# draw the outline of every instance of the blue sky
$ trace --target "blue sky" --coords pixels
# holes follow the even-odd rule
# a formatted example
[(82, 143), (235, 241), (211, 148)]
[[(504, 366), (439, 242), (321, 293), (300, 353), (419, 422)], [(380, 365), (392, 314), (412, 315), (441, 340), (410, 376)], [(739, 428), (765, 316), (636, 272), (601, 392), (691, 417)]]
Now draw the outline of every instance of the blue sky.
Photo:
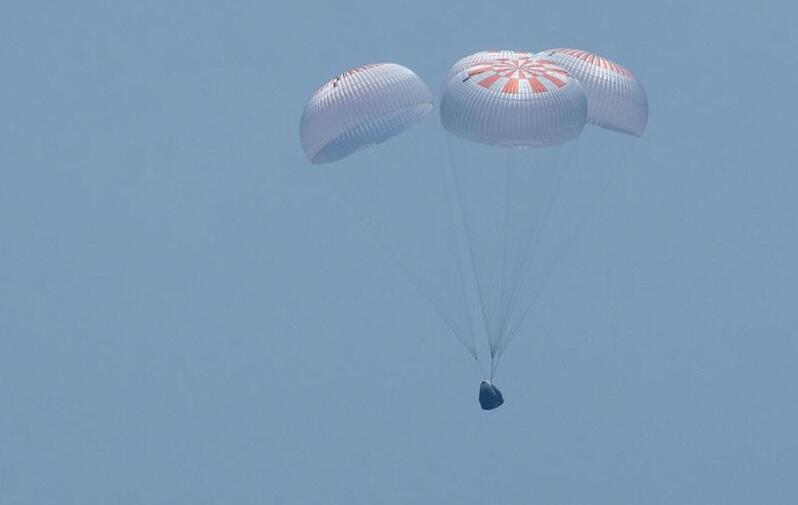
[[(798, 79), (794, 5), (787, 2), (528, 2), (384, 2), (139, 2), (124, 6), (80, 0), (66, 4), (9, 1), (0, 6), (2, 112), (0, 154), (0, 504), (101, 504), (514, 503), (794, 503), (798, 498), (798, 408), (794, 399), (798, 278), (798, 211), (793, 137)], [(337, 174), (308, 166), (298, 141), (298, 121), (305, 101), (320, 83), (350, 66), (390, 60), (414, 69), (436, 91), (451, 62), (482, 48), (542, 48), (579, 46), (615, 58), (635, 71), (647, 89), (651, 111), (648, 131), (632, 150), (626, 168), (560, 265), (525, 334), (515, 339), (500, 372), (507, 405), (487, 415), (476, 404), (477, 371), (442, 323), (401, 275), (372, 236), (328, 191)], [(352, 172), (365, 172), (376, 163), (424, 171), (417, 145), (444, 135), (433, 117), (391, 143), (352, 159)], [(440, 165), (446, 150), (424, 152), (432, 168)], [(423, 208), (409, 207), (406, 224), (424, 219)]]

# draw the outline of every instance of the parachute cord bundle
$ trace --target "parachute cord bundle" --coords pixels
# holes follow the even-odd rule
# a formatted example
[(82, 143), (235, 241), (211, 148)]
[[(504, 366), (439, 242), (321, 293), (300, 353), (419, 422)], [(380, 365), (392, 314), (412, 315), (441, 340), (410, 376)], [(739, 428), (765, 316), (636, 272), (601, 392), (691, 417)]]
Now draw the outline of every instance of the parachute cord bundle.
[[(491, 364), (493, 361), (493, 347), (490, 340), (491, 330), (490, 318), (488, 316), (486, 306), (486, 299), (480, 278), (477, 272), (474, 248), (472, 244), (472, 233), (469, 228), (464, 206), (461, 188), (461, 184), (455, 168), (451, 140), (447, 139), (449, 162), (448, 167), (452, 182), (455, 194), (456, 208), (460, 216), (464, 231), (466, 251), (468, 257), (467, 262), (470, 265), (477, 290), (477, 294), (478, 302), (486, 332), (487, 343), (491, 350)], [(463, 276), (465, 279), (465, 272), (463, 271)]]
[(522, 310), (521, 315), (510, 331), (507, 332), (504, 344), (499, 351), (496, 362), (496, 368), (505, 351), (517, 334), (521, 326), (537, 304), (549, 281), (558, 268), (567, 253), (571, 248), (595, 213), (595, 210), (604, 199), (613, 182), (618, 178), (631, 149), (627, 148), (623, 150), (609, 169), (609, 175), (603, 178), (594, 200), (589, 203), (589, 208), (581, 217), (555, 257), (555, 262), (546, 272), (538, 284), (537, 289), (533, 294), (532, 299), (526, 307)]
[(500, 358), (506, 347), (505, 340), (507, 336), (506, 332), (520, 295), (526, 283), (527, 276), (541, 242), (548, 229), (552, 213), (559, 199), (565, 174), (570, 168), (573, 160), (575, 148), (572, 146), (567, 153), (564, 165), (556, 169), (556, 179), (555, 186), (548, 201), (545, 205), (543, 218), (538, 223), (536, 231), (530, 238), (530, 242), (525, 248), (525, 252), (522, 257), (522, 264), (520, 272), (516, 272), (513, 276), (516, 281), (507, 304), (504, 304), (505, 311), (502, 317), (502, 323), (497, 336), (497, 345), (496, 358), (491, 374), (492, 378)]
[(485, 373), (474, 345), (473, 328), (469, 325), (468, 331), (463, 332), (446, 313), (425, 291), (410, 272), (397, 253), (390, 248), (384, 239), (377, 226), (355, 209), (353, 205), (347, 202), (346, 199), (332, 189), (329, 189), (329, 195), (339, 204), (374, 237), (376, 242), (406, 280), (430, 307), (451, 332), (462, 344), (475, 361), (483, 377)]
[[(515, 306), (519, 296), (525, 285), (530, 266), (536, 260), (536, 253), (542, 238), (546, 234), (553, 209), (559, 197), (564, 170), (567, 170), (573, 151), (570, 150), (566, 159), (564, 167), (555, 167), (555, 176), (554, 187), (542, 211), (542, 215), (536, 219), (535, 231), (520, 258), (522, 263), (519, 271), (515, 270), (511, 276), (510, 286), (504, 286), (504, 280), (506, 276), (506, 263), (503, 259), (502, 272), (502, 282), (500, 292), (501, 297), (499, 323), (494, 342), (492, 335), (491, 364), (490, 380), (494, 379), (501, 355), (506, 347), (505, 342), (506, 330), (514, 313)], [(506, 171), (507, 179), (505, 187), (509, 188), (510, 173), (511, 169), (508, 165)], [(508, 209), (508, 215), (503, 234), (507, 235), (510, 222)], [(510, 245), (505, 241), (503, 255), (505, 258)], [(507, 206), (509, 207), (510, 199), (508, 190), (507, 195)], [(505, 295), (510, 292), (509, 299), (505, 300)], [(523, 167), (533, 170), (537, 167)]]
[[(456, 163), (451, 139), (448, 140), (452, 191), (451, 199), (455, 201), (461, 218), (464, 237), (461, 241), (462, 257), (469, 256), (461, 262), (464, 276), (472, 276), (477, 296), (473, 305), (482, 317), (485, 331), (485, 339), (491, 362), (489, 379), (495, 376), (499, 355), (505, 347), (504, 338), (514, 312), (513, 307), (524, 282), (529, 266), (537, 257), (535, 253), (539, 241), (546, 229), (559, 193), (564, 170), (571, 160), (573, 148), (559, 154), (553, 159), (560, 161), (552, 165), (536, 155), (541, 152), (537, 150), (508, 151), (502, 170), (501, 182), (490, 188), (483, 188), (481, 184), (492, 169), (475, 167), (473, 163)], [(495, 224), (495, 246), (492, 251), (477, 249), (474, 240), (477, 223), (473, 221), (492, 209), (498, 211)], [(547, 196), (529, 211), (528, 207), (519, 213), (518, 202), (510, 195), (510, 190), (528, 189), (530, 185)], [(495, 209), (491, 202), (479, 201), (467, 202), (460, 173), (462, 169), (464, 176), (469, 173), (476, 178), (469, 184), (496, 199)], [(521, 166), (512, 166), (510, 153), (520, 157)], [(535, 171), (546, 173), (544, 185), (536, 175)], [(535, 233), (517, 233), (531, 225)], [(517, 251), (522, 254), (514, 253), (512, 262), (509, 257), (511, 251)], [(498, 271), (492, 271), (491, 265), (501, 266)], [(510, 241), (511, 229), (515, 234)], [(488, 285), (493, 287), (489, 296)]]

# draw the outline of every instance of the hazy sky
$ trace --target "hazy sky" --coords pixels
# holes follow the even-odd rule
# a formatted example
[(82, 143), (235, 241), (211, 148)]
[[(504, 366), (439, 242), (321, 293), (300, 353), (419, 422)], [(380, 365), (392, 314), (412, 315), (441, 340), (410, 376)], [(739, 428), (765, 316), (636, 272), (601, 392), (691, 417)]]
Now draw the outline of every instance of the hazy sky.
[[(450, 2), (256, 2), (38, 2), (9, 0), (0, 7), (0, 504), (364, 504), (786, 504), (798, 502), (798, 405), (795, 398), (798, 312), (798, 212), (794, 138), (798, 71), (797, 9), (792, 2)], [(507, 404), (493, 413), (481, 412), (475, 400), (479, 374), (467, 355), (370, 234), (328, 190), (337, 168), (310, 167), (298, 142), (298, 122), (304, 103), (320, 84), (350, 66), (388, 60), (411, 67), (437, 92), (448, 66), (465, 54), (485, 48), (543, 49), (563, 46), (586, 47), (633, 68), (647, 89), (651, 110), (648, 132), (631, 150), (626, 169), (560, 266), (525, 332), (513, 342), (499, 373)], [(425, 141), (445, 138), (434, 115), (402, 137), (352, 159), (347, 175), (374, 167), (438, 170), (446, 149), (420, 150)], [(423, 206), (408, 205), (407, 224), (424, 219)]]

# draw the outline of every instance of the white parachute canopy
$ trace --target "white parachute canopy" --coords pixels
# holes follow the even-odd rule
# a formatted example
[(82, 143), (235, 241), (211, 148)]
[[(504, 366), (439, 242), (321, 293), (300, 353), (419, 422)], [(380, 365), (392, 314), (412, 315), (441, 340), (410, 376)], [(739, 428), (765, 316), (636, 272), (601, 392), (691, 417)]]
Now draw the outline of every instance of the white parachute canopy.
[(587, 96), (588, 104), (587, 123), (639, 137), (644, 133), (648, 117), (648, 104), (645, 90), (632, 72), (626, 68), (611, 60), (583, 50), (570, 48), (543, 50), (537, 57), (545, 58), (559, 65), (580, 81)]
[(300, 124), (300, 137), (303, 148), (310, 161), (315, 164), (326, 163), (342, 159), (355, 152), (385, 141), (419, 122), (433, 107), (432, 96), (426, 84), (410, 69), (394, 63), (378, 63), (353, 68), (332, 79), (318, 89), (306, 104)]
[(577, 138), (584, 127), (587, 114), (587, 99), (580, 82), (563, 69), (546, 59), (536, 57), (530, 53), (513, 51), (488, 51), (474, 54), (459, 61), (449, 72), (450, 76), (444, 86), (440, 111), (442, 125), (449, 132), (459, 137), (482, 144), (520, 148), (556, 145)]

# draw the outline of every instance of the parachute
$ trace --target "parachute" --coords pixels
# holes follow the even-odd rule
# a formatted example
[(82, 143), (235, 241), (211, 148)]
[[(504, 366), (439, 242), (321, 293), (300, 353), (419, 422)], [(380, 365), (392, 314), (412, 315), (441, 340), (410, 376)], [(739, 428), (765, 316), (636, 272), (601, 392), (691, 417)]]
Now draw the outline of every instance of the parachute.
[[(448, 163), (447, 177), (457, 271), (461, 276), (460, 293), (448, 291), (436, 295), (452, 304), (447, 309), (436, 303), (434, 294), (406, 275), (472, 355), (483, 374), (479, 395), (480, 406), (487, 411), (503, 405), (503, 393), (492, 383), (502, 355), (537, 302), (544, 286), (608, 184), (614, 164), (602, 158), (594, 146), (615, 144), (607, 138), (593, 135), (586, 161), (581, 161), (578, 140), (588, 124), (639, 138), (644, 132), (648, 116), (648, 102), (642, 85), (629, 70), (608, 59), (578, 49), (555, 49), (537, 53), (514, 50), (487, 50), (468, 55), (451, 66), (442, 85), (439, 115), (441, 125), (447, 133)], [(391, 62), (361, 66), (344, 72), (319, 88), (305, 106), (300, 125), (300, 143), (312, 164), (337, 162), (360, 150), (387, 141), (421, 121), (433, 108), (432, 95), (424, 82), (410, 69)], [(398, 205), (417, 204), (415, 195), (402, 195)], [(391, 258), (406, 272), (407, 256)], [(432, 288), (452, 290), (452, 284), (432, 283)], [(429, 264), (426, 275), (442, 269)], [(436, 145), (430, 138), (421, 153)], [(488, 354), (490, 366), (486, 373), (482, 366)], [(477, 343), (479, 332), (484, 334), (484, 344)], [(482, 322), (480, 331), (471, 319)]]
[[(480, 405), (491, 405), (492, 382), (501, 357), (536, 302), (549, 277), (603, 192), (613, 174), (594, 151), (588, 161), (572, 167), (576, 141), (587, 123), (640, 137), (647, 121), (647, 102), (644, 90), (632, 73), (618, 64), (583, 51), (553, 50), (535, 54), (525, 51), (493, 50), (478, 52), (458, 60), (448, 72), (441, 96), (440, 117), (442, 127), (458, 140), (449, 140), (450, 165), (464, 230), (465, 242), (478, 297), (475, 303), (481, 313), (490, 361), (490, 377), (480, 385)], [(503, 155), (488, 149), (509, 148)], [(490, 146), (481, 151), (472, 144)]]
[(582, 83), (588, 99), (588, 107), (587, 122), (594, 125), (639, 137), (644, 133), (648, 117), (648, 104), (645, 90), (631, 71), (614, 61), (580, 49), (565, 48), (543, 51), (537, 55), (549, 59), (566, 70)]
[(393, 63), (379, 63), (366, 65), (350, 69), (330, 80), (318, 89), (306, 104), (300, 124), (300, 137), (303, 149), (311, 162), (315, 164), (328, 163), (342, 159), (358, 151), (386, 141), (417, 123), (433, 109), (432, 96), (426, 84), (413, 72), (407, 68)]
[[(444, 129), (462, 142), (450, 141), (450, 168), (464, 229), (466, 249), (477, 293), (477, 306), (482, 317), (490, 363), (490, 381), (492, 381), (500, 358), (514, 331), (513, 317), (525, 280), (535, 258), (536, 240), (542, 236), (572, 149), (563, 146), (579, 137), (586, 123), (587, 98), (580, 82), (552, 61), (524, 51), (494, 51), (477, 53), (462, 59), (451, 69), (441, 97), (440, 120)], [(498, 147), (506, 150), (504, 157), (494, 150)], [(470, 147), (470, 143), (489, 147), (485, 149)]]
[(546, 60), (527, 53), (503, 52), (518, 55), (510, 58), (503, 56), (488, 60), (477, 57), (465, 60), (471, 64), (454, 73), (446, 84), (441, 102), (441, 123), (448, 132), (467, 140), (490, 145), (521, 148), (554, 145), (576, 139), (583, 129), (587, 115), (587, 99), (580, 83), (561, 68)]

